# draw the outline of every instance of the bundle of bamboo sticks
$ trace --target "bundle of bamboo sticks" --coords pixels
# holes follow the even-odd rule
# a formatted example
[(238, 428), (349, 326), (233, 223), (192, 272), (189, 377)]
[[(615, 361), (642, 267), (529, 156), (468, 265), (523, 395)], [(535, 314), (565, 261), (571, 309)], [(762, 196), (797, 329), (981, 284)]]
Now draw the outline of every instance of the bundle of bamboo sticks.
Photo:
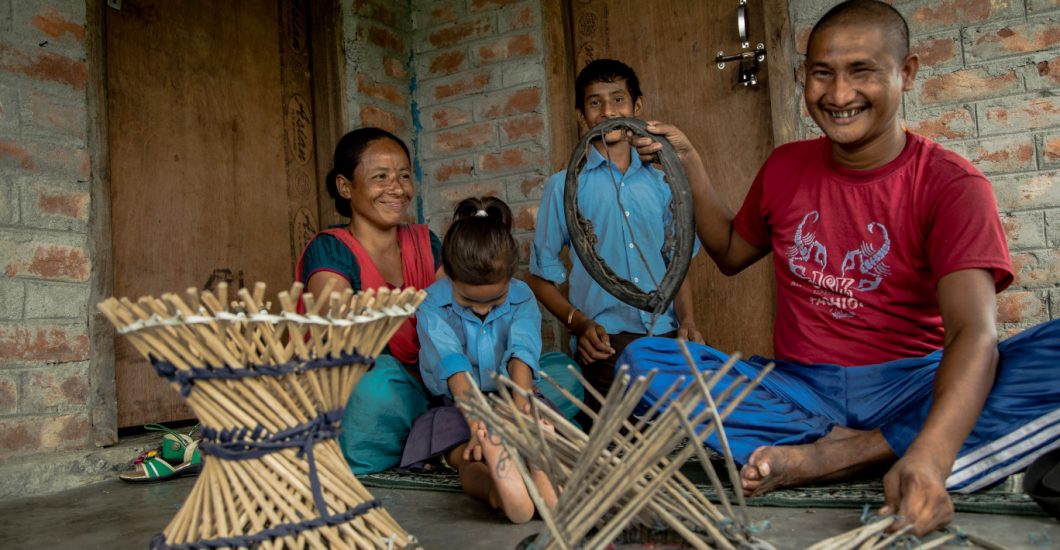
[[(481, 395), (458, 403), (469, 417), (482, 419), (511, 455), (524, 459), (514, 461), (548, 530), (537, 535), (534, 548), (600, 548), (612, 543), (628, 526), (669, 526), (695, 548), (772, 548), (768, 543), (752, 537), (741, 493), (735, 492), (740, 512), (738, 518), (723, 486), (700, 442), (716, 430), (727, 448), (721, 422), (772, 368), (767, 368), (753, 381), (740, 376), (715, 398), (711, 392), (736, 361), (736, 355), (708, 379), (693, 366), (690, 373), (693, 382), (678, 391), (684, 380), (677, 380), (636, 425), (628, 419), (644, 395), (653, 375), (631, 381), (623, 368), (606, 396), (594, 395), (602, 405), (594, 412), (556, 384), (558, 390), (595, 420), (591, 432), (587, 435), (545, 404), (504, 377), (497, 377), (499, 392), (487, 398)], [(722, 510), (709, 501), (678, 469), (696, 452), (722, 502)], [(538, 493), (529, 472), (530, 467), (543, 469), (554, 485), (554, 492), (559, 495), (555, 508), (549, 508)], [(516, 410), (512, 394), (519, 394), (531, 404), (529, 417)], [(725, 452), (726, 467), (732, 480), (737, 476), (731, 453)], [(572, 372), (588, 392), (596, 392), (573, 367)], [(687, 440), (688, 444), (672, 455), (674, 449)], [(662, 403), (669, 405), (660, 413)]]
[[(394, 333), (425, 297), (423, 290), (333, 293), (329, 284), (318, 302), (297, 283), (277, 296), (281, 310), (273, 314), (265, 299), (265, 284), (258, 283), (252, 292), (240, 288), (236, 301), (228, 303), (228, 287), (222, 282), (215, 292), (188, 289), (184, 298), (174, 294), (130, 300), (110, 298), (96, 307), (183, 395), (203, 425), (205, 459), (201, 475), (181, 509), (154, 543), (155, 547), (366, 548), (415, 547), (416, 543), (353, 476), (334, 437), (349, 394)], [(208, 455), (210, 447), (233, 452)], [(306, 305), (304, 314), (296, 311), (299, 298)]]

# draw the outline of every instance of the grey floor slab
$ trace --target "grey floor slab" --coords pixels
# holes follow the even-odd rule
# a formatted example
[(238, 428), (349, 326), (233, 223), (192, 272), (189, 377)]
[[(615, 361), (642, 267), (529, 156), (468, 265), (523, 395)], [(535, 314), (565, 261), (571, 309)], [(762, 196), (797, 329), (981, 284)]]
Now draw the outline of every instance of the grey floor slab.
[[(146, 548), (152, 536), (163, 528), (178, 508), (194, 482), (193, 477), (153, 484), (135, 485), (114, 480), (46, 496), (0, 502), (0, 549), (107, 549)], [(499, 513), (465, 495), (449, 493), (375, 489), (373, 493), (394, 517), (428, 549), (511, 549), (522, 539), (544, 527), (539, 520), (523, 525), (512, 525)], [(769, 526), (761, 535), (781, 550), (803, 548), (815, 542), (858, 526), (859, 511), (846, 509), (800, 509), (760, 507), (749, 509), (752, 522), (768, 520)], [(1006, 516), (959, 513), (955, 523), (964, 529), (1010, 549), (1060, 548), (1060, 523), (1050, 518)]]

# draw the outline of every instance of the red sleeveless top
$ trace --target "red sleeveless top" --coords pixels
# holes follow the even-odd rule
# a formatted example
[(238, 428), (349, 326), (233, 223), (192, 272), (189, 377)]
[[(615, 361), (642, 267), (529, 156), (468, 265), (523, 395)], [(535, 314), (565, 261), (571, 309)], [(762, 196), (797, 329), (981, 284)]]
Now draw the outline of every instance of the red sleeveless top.
[[(402, 289), (407, 288), (424, 289), (435, 281), (435, 270), (429, 230), (427, 225), (406, 225), (397, 226), (397, 241), (401, 250), (403, 283)], [(354, 292), (370, 289), (391, 288), (363, 246), (347, 228), (333, 228), (321, 232), (316, 235), (326, 234), (336, 238), (348, 248), (356, 260), (360, 270), (361, 288), (354, 288)], [(420, 347), (416, 331), (416, 317), (410, 317), (398, 330), (388, 344), (390, 352), (396, 359), (405, 364), (417, 364)], [(303, 283), (302, 278), (303, 264), (308, 243), (300, 255), (296, 269), (296, 280)]]

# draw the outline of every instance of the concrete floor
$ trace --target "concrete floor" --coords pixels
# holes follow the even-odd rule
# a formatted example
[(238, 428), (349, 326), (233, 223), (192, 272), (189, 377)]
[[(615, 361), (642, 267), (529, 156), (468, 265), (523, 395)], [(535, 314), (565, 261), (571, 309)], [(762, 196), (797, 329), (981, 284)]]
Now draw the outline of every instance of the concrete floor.
[[(118, 549), (147, 547), (151, 537), (167, 524), (193, 485), (194, 477), (158, 483), (135, 485), (113, 480), (46, 496), (0, 501), (0, 549)], [(510, 549), (527, 536), (544, 528), (540, 520), (519, 526), (508, 523), (501, 514), (487, 510), (485, 506), (462, 494), (400, 490), (373, 489), (373, 493), (405, 529), (417, 537), (425, 549)], [(750, 509), (751, 521), (769, 520), (770, 526), (761, 536), (782, 550), (804, 548), (825, 538), (858, 527), (859, 511), (846, 509), (800, 509), (759, 507)], [(1009, 549), (1060, 548), (1060, 523), (1050, 518), (1004, 516), (960, 513), (954, 522), (961, 528)]]

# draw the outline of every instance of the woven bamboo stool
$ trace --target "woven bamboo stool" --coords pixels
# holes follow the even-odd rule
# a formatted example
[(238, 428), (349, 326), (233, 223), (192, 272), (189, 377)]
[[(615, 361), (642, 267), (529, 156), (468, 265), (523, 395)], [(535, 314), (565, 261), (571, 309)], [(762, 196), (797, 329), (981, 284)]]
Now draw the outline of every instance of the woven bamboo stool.
[(257, 283), (253, 293), (241, 288), (237, 300), (227, 305), (227, 287), (222, 283), (216, 294), (188, 289), (185, 299), (173, 294), (131, 300), (110, 298), (97, 307), (173, 387), (180, 392), (202, 423), (203, 470), (187, 499), (168, 526), (152, 540), (152, 549), (262, 548), (387, 548), (418, 547), (415, 538), (407, 534), (355, 478), (344, 459), (337, 441), (345, 404), (353, 389), (402, 322), (412, 315), (425, 296), (421, 290), (332, 293), (330, 286), (321, 294), (330, 298), (316, 302), (311, 295), (301, 295), (307, 310), (300, 314), (296, 307), (303, 288), (299, 283), (279, 294), (280, 312), (275, 315), (264, 301), (265, 284)]

